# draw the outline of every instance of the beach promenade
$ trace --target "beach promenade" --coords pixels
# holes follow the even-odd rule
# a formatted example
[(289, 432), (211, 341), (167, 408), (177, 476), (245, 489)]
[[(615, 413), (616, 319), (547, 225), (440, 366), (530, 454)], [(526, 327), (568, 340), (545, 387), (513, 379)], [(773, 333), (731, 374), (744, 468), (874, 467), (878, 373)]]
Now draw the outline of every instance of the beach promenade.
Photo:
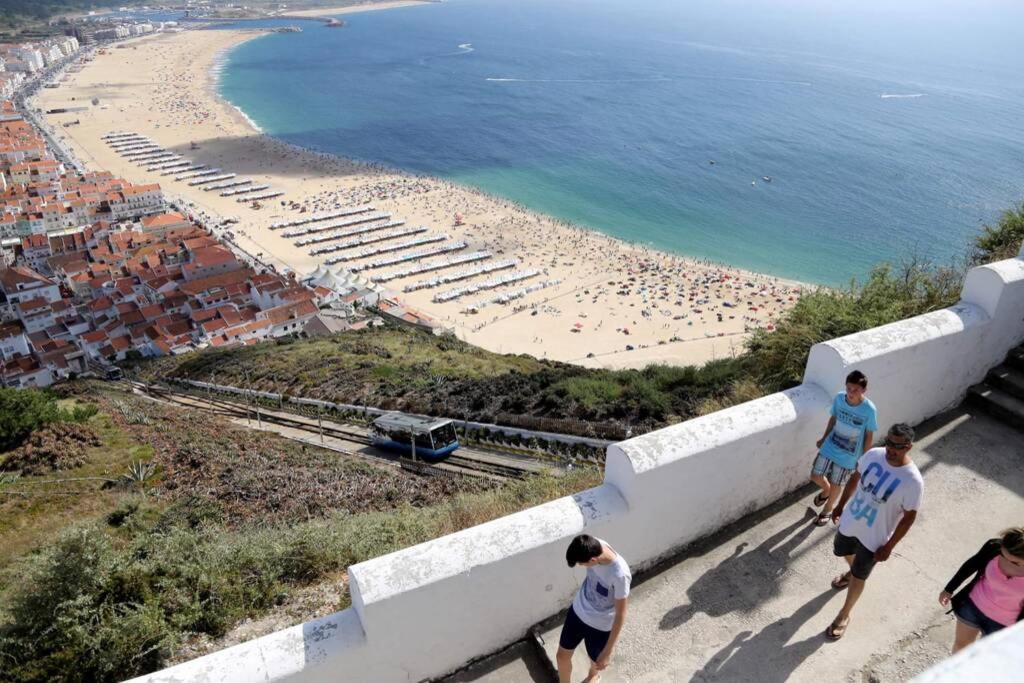
[[(225, 52), (244, 41), (267, 35), (257, 31), (197, 30), (127, 41), (122, 48), (106, 50), (55, 88), (41, 92), (36, 102), (42, 110), (89, 104), (85, 111), (47, 115), (47, 120), (88, 168), (107, 170), (138, 183), (159, 182), (166, 193), (192, 202), (195, 212), (240, 219), (232, 229), (239, 245), (279, 267), (305, 274), (340, 254), (327, 251), (311, 254), (321, 244), (303, 244), (268, 226), (314, 214), (369, 205), (402, 225), (366, 248), (347, 240), (343, 248), (360, 248), (363, 258), (341, 257), (340, 267), (356, 270), (367, 279), (378, 277), (397, 299), (430, 315), (465, 340), (490, 350), (605, 367), (639, 367), (651, 362), (674, 364), (698, 363), (739, 353), (749, 331), (769, 325), (800, 296), (800, 284), (659, 252), (568, 225), (497, 198), (437, 179), (417, 177), (295, 148), (260, 134), (238, 110), (216, 97), (213, 78)], [(231, 187), (212, 193), (167, 173), (157, 164), (141, 164), (117, 152), (102, 138), (115, 132), (139, 134), (180, 159), (235, 177), (280, 194), (257, 205), (231, 193)], [(403, 277), (398, 271), (412, 265), (476, 252), (487, 253), (481, 262)], [(377, 253), (401, 255), (447, 244), (450, 249), (400, 263), (376, 266)], [(486, 268), (454, 283), (444, 283), (444, 275), (508, 259), (515, 263), (494, 273)], [(508, 304), (492, 301), (510, 294)]]

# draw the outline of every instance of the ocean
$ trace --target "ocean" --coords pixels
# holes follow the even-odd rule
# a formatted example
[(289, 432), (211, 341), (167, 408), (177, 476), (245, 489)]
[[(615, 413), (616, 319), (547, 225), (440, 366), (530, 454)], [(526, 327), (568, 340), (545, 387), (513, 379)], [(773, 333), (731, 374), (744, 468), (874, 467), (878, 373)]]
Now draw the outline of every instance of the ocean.
[(450, 0), (443, 3), (347, 15), (342, 30), (303, 21), (303, 33), (270, 34), (239, 46), (227, 55), (219, 80), (220, 93), (272, 137), (318, 150), (451, 179), (626, 240), (784, 277), (832, 286), (862, 278), (879, 262), (923, 257), (943, 264), (961, 258), (979, 227), (1024, 198), (1024, 53), (1015, 31), (1024, 13), (1014, 2), (957, 2), (843, 3), (826, 0), (693, 0)]

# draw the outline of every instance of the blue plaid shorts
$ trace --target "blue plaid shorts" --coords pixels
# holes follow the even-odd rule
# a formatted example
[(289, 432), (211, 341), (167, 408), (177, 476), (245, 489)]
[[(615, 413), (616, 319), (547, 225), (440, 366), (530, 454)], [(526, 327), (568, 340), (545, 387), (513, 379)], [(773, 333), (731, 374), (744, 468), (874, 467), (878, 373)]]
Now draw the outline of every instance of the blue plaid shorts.
[(825, 456), (819, 453), (816, 458), (812, 466), (812, 474), (825, 477), (832, 485), (841, 486), (845, 485), (851, 475), (853, 470), (844, 468)]

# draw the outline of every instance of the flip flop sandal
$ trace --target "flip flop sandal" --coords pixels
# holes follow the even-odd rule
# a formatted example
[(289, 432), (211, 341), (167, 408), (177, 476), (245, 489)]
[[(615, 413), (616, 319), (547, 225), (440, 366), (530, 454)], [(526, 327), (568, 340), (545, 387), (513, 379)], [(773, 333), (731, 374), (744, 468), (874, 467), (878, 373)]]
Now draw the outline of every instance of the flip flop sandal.
[(814, 523), (816, 527), (822, 527), (826, 525), (831, 517), (831, 511), (827, 512), (822, 511), (822, 512), (818, 514), (816, 519)]
[(827, 502), (828, 498), (824, 493), (820, 493), (813, 499), (813, 503), (815, 507), (820, 507)]
[(848, 571), (834, 578), (831, 583), (832, 588), (836, 590), (843, 590), (847, 588), (850, 582), (851, 575)]
[(850, 622), (850, 618), (847, 618), (846, 622), (839, 627), (836, 622), (832, 622), (826, 630), (825, 635), (828, 640), (834, 642), (842, 638), (845, 634)]

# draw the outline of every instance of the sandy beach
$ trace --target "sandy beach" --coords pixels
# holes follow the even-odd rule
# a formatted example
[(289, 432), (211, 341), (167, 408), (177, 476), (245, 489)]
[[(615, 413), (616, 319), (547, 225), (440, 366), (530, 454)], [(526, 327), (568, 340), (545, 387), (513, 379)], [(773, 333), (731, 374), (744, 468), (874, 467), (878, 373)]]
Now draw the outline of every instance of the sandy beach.
[[(398, 242), (436, 235), (437, 241), (411, 250), (464, 241), (467, 247), (428, 261), (484, 250), (493, 255), (481, 264), (516, 258), (514, 267), (447, 284), (403, 292), (412, 283), (457, 272), (477, 263), (387, 280), (386, 286), (399, 300), (436, 318), (466, 341), (497, 352), (520, 353), (595, 367), (642, 367), (650, 363), (693, 364), (738, 353), (751, 329), (768, 326), (799, 297), (801, 284), (669, 254), (616, 240), (527, 210), (511, 202), (437, 179), (418, 177), (295, 148), (263, 135), (237, 110), (214, 93), (216, 65), (228, 49), (266, 34), (256, 31), (194, 30), (139, 39), (101, 54), (54, 89), (44, 90), (36, 103), (43, 109), (86, 106), (86, 110), (50, 115), (46, 118), (91, 169), (104, 169), (137, 183), (158, 181), (166, 194), (193, 202), (197, 211), (240, 219), (234, 230), (240, 244), (276, 265), (305, 275), (334, 254), (310, 255), (311, 246), (300, 246), (268, 226), (321, 212), (370, 204), (406, 229), (425, 225), (427, 232), (394, 238)], [(198, 164), (219, 168), (285, 193), (257, 208), (146, 169), (118, 155), (101, 137), (114, 131), (138, 133)], [(535, 274), (518, 282), (435, 304), (437, 293), (522, 271)], [(553, 280), (559, 282), (506, 303), (485, 305), (473, 314), (465, 309), (505, 293)], [(392, 273), (402, 265), (360, 269), (365, 278)], [(346, 261), (343, 267), (363, 267), (378, 256)], [(325, 15), (344, 11), (315, 10)]]
[(381, 2), (369, 2), (339, 7), (326, 7), (301, 10), (286, 10), (284, 13), (290, 16), (317, 17), (341, 15), (341, 14), (388, 9), (425, 4), (430, 4), (431, 0), (392, 0)]

